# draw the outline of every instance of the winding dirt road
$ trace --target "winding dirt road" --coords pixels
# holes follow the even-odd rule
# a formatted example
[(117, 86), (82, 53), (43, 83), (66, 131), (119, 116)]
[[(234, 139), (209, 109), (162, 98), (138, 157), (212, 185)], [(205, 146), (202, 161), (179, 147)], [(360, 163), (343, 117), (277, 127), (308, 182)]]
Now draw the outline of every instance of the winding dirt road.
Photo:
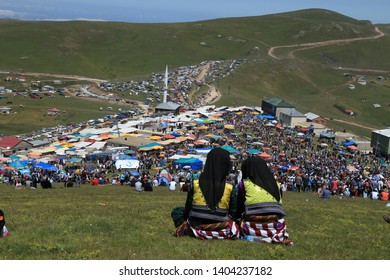
[(276, 59), (281, 59), (281, 58), (275, 55), (275, 50), (283, 48), (294, 48), (299, 47), (299, 49), (295, 50), (289, 52), (288, 56), (291, 58), (295, 57), (294, 56), (294, 52), (298, 50), (300, 50), (331, 45), (350, 42), (366, 40), (374, 40), (384, 36), (384, 33), (377, 27), (375, 27), (375, 31), (379, 34), (373, 36), (365, 37), (352, 38), (348, 39), (330, 40), (317, 42), (298, 44), (291, 45), (275, 46), (271, 47), (268, 51), (268, 55)]
[[(221, 97), (221, 93), (217, 91), (216, 87), (213, 85), (209, 84), (205, 84), (209, 89), (209, 93), (205, 99), (202, 101), (206, 104), (211, 104), (217, 102)], [(206, 75), (210, 68), (210, 64), (206, 64), (208, 65), (205, 65), (197, 77), (194, 78), (194, 80), (198, 82), (202, 80), (202, 78)]]

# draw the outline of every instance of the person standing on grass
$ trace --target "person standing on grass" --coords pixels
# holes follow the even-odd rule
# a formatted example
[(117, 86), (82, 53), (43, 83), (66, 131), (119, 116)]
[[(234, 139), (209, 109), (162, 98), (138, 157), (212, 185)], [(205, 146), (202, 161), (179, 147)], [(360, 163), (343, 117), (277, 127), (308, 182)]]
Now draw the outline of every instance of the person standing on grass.
[(242, 172), (242, 179), (238, 186), (237, 205), (237, 220), (240, 221), (240, 234), (243, 239), (264, 243), (278, 243), (286, 245), (293, 245), (292, 241), (289, 237), (284, 217), (286, 215), (282, 207), (282, 193), (275, 178), (272, 173), (265, 160), (256, 156), (252, 156), (243, 161), (241, 168)]
[(303, 180), (301, 174), (297, 174), (295, 178), (295, 182), (297, 191), (300, 192), (303, 190), (304, 190), (303, 187)]
[(229, 152), (221, 147), (212, 149), (208, 154), (204, 168), (198, 179), (192, 179), (187, 195), (185, 207), (177, 207), (173, 209), (171, 216), (174, 222), (176, 229), (174, 235), (178, 237), (185, 235), (193, 236), (199, 239), (237, 239), (239, 236), (239, 228), (234, 219), (236, 212), (236, 187), (230, 184), (227, 180), (232, 165)]

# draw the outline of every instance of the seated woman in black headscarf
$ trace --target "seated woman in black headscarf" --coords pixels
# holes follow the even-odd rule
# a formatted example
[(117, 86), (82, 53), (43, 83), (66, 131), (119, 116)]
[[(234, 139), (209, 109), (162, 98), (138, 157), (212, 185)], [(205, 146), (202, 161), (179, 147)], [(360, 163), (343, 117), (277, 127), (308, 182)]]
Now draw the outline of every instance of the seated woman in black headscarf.
[(266, 162), (260, 157), (254, 156), (246, 159), (242, 164), (242, 180), (238, 184), (237, 207), (237, 217), (240, 222), (240, 229), (241, 239), (245, 239), (258, 242), (267, 243), (282, 243), (286, 245), (293, 245), (286, 228), (286, 223), (284, 219), (285, 213), (282, 208), (282, 192)]
[(239, 237), (239, 228), (234, 219), (236, 212), (236, 188), (226, 181), (228, 175), (231, 168), (230, 153), (224, 149), (220, 148), (215, 148), (208, 153), (205, 165), (203, 170), (199, 177), (192, 180), (187, 195), (185, 207), (178, 207), (174, 209), (171, 214), (176, 227), (175, 236), (191, 235), (201, 239), (235, 239)]
[(0, 238), (3, 237), (8, 236), (9, 234), (9, 233), (5, 225), (5, 219), (3, 210), (0, 209)]

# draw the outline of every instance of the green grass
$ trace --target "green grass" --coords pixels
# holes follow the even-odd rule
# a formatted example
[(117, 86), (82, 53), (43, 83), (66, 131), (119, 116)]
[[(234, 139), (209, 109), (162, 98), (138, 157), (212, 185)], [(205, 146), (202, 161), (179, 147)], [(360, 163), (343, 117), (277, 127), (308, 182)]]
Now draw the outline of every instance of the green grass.
[(5, 212), (7, 225), (11, 235), (1, 240), (1, 260), (98, 260), (102, 259), (113, 260), (207, 260), (211, 259), (232, 260), (363, 260), (388, 260), (388, 236), (389, 226), (381, 217), (390, 211), (385, 202), (359, 198), (347, 200), (340, 200), (336, 197), (326, 200), (321, 199), (312, 193), (285, 193), (283, 200), (288, 232), (296, 246), (290, 247), (253, 243), (249, 244), (241, 240), (217, 240), (203, 241), (190, 237), (175, 238), (172, 234), (174, 227), (170, 215), (173, 208), (184, 204), (186, 193), (168, 191), (165, 187), (158, 187), (151, 193), (137, 193), (129, 186), (105, 186), (93, 187), (85, 184), (78, 188), (63, 188), (57, 184), (54, 189), (18, 190), (6, 185), (0, 185), (1, 207)]
[[(108, 114), (114, 114), (119, 108), (131, 110), (132, 106), (123, 103), (119, 104), (109, 104), (103, 101), (86, 99), (75, 97), (66, 98), (63, 96), (58, 96), (54, 98), (46, 97), (42, 99), (35, 99), (28, 97), (19, 96), (12, 98), (0, 99), (0, 106), (6, 106), (12, 108), (12, 113), (8, 115), (0, 114), (0, 134), (9, 135), (20, 134), (37, 130), (43, 127), (52, 127), (58, 125), (65, 125), (74, 122), (79, 122), (101, 118)], [(46, 116), (47, 110), (54, 107), (60, 109), (63, 113), (58, 116)], [(109, 105), (114, 110), (106, 110)], [(12, 101), (12, 104), (6, 104), (7, 101)], [(21, 104), (25, 107), (20, 107)]]
[[(106, 22), (85, 22), (81, 21), (67, 22), (33, 22), (9, 20), (0, 20), (0, 31), (2, 35), (1, 51), (3, 55), (0, 59), (2, 70), (36, 72), (80, 75), (113, 80), (135, 79), (148, 76), (153, 72), (164, 71), (164, 65), (169, 64), (171, 68), (196, 64), (206, 60), (218, 60), (241, 57), (254, 47), (259, 46), (264, 54), (266, 45), (282, 45), (324, 40), (330, 37), (336, 39), (373, 35), (373, 27), (369, 23), (352, 19), (330, 11), (314, 9), (276, 15), (266, 16), (221, 19), (196, 22), (163, 24), (141, 24)], [(200, 42), (206, 42), (204, 47)], [(304, 32), (303, 36), (296, 36)]]

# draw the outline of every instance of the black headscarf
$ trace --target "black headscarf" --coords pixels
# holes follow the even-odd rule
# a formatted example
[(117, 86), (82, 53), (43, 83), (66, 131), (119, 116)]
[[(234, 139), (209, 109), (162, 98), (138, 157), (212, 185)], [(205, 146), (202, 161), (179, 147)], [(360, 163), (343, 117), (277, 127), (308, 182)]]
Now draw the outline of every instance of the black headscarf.
[(222, 148), (215, 148), (208, 153), (205, 165), (202, 173), (199, 178), (199, 185), (207, 205), (209, 209), (214, 210), (221, 199), (224, 192), (226, 182), (226, 178), (229, 173), (231, 166), (230, 155), (228, 151)]
[(3, 228), (5, 225), (5, 220), (4, 213), (0, 208), (0, 237), (4, 236), (2, 235), (3, 233)]
[(249, 179), (255, 184), (259, 186), (265, 190), (269, 193), (279, 202), (281, 197), (279, 188), (275, 179), (271, 171), (264, 160), (259, 157), (248, 157), (242, 164), (242, 179)]

